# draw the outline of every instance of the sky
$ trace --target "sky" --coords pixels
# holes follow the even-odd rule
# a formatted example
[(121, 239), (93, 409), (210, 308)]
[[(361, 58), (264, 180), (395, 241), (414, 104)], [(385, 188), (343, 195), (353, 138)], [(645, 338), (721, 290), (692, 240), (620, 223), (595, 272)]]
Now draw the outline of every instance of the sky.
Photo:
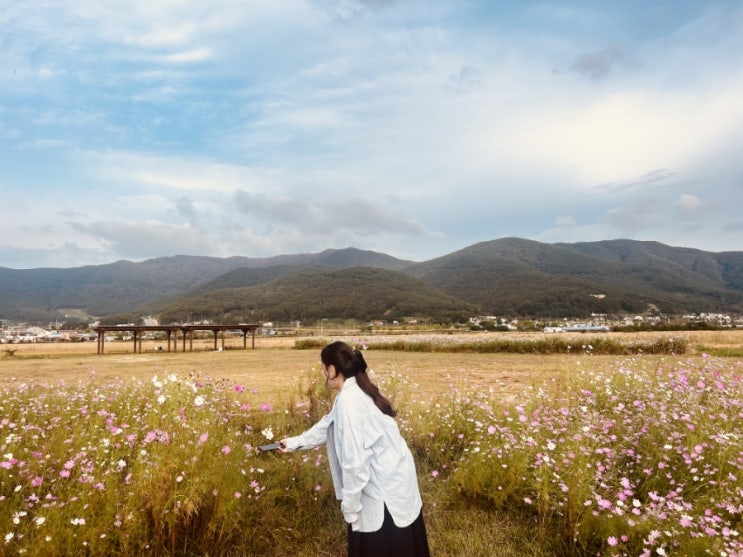
[(489, 240), (515, 236), (546, 243), (595, 241), (626, 238), (717, 252), (743, 249), (743, 1), (650, 0), (541, 2), (522, 0), (119, 0), (18, 0), (0, 3), (0, 268), (73, 267), (178, 255), (267, 257), (353, 247), (415, 261), (429, 260)]

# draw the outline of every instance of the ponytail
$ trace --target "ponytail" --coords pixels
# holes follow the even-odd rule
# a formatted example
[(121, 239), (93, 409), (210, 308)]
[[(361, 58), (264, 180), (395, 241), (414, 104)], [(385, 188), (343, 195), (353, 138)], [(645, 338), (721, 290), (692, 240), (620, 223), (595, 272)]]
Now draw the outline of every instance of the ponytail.
[(325, 346), (321, 353), (321, 360), (327, 365), (333, 365), (345, 377), (356, 377), (357, 383), (364, 393), (370, 396), (381, 412), (394, 418), (397, 413), (393, 408), (389, 400), (382, 395), (378, 387), (372, 382), (367, 373), (367, 365), (361, 352), (340, 341)]
[(357, 371), (356, 375), (357, 383), (362, 390), (364, 392), (372, 398), (376, 406), (385, 414), (394, 418), (397, 413), (393, 408), (388, 399), (382, 395), (378, 387), (370, 379), (366, 371), (366, 364), (362, 354), (358, 350), (354, 350), (354, 361), (360, 361), (363, 367)]

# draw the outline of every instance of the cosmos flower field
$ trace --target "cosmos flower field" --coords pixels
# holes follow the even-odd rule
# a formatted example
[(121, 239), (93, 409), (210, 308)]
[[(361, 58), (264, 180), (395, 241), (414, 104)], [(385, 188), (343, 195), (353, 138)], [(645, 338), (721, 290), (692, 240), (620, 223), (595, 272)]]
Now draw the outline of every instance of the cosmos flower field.
[(430, 475), (457, 484), (459, 495), (493, 508), (532, 513), (543, 536), (554, 543), (557, 554), (630, 556), (683, 555), (743, 556), (743, 397), (741, 364), (703, 358), (703, 364), (683, 363), (645, 371), (640, 362), (624, 361), (611, 373), (585, 373), (504, 404), (488, 392), (452, 393), (447, 403), (435, 405), (424, 413), (427, 423), (439, 424), (430, 434)]
[[(252, 387), (199, 374), (166, 373), (146, 380), (124, 379), (104, 383), (94, 376), (72, 383), (14, 383), (3, 386), (0, 410), (0, 555), (277, 555), (276, 546), (298, 548), (295, 554), (312, 554), (307, 542), (339, 520), (323, 450), (283, 455), (259, 452), (257, 445), (303, 430), (328, 409), (331, 400), (315, 370), (298, 378), (288, 400), (264, 400)], [(706, 357), (686, 360), (669, 358), (649, 367), (642, 357), (618, 359), (609, 371), (586, 370), (568, 377), (562, 375), (504, 400), (495, 389), (464, 389), (460, 384), (434, 397), (421, 395), (408, 378), (394, 372), (374, 378), (399, 406), (399, 424), (416, 457), (427, 514), (461, 502), (492, 513), (510, 513), (539, 537), (547, 555), (661, 556), (666, 555), (743, 556), (743, 366), (739, 361)], [(429, 534), (435, 554), (452, 554), (434, 529)], [(315, 543), (343, 543), (344, 530), (336, 528)]]

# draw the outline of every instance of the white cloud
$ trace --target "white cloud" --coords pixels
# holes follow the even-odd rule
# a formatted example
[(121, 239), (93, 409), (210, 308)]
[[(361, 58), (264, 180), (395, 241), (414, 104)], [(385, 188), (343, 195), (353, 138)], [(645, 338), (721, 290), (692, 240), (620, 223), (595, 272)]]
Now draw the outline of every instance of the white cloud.
[[(742, 200), (740, 146), (743, 137), (743, 67), (736, 58), (743, 45), (743, 9), (726, 3), (682, 4), (664, 14), (655, 5), (540, 3), (509, 4), (370, 0), (176, 1), (135, 0), (127, 3), (50, 2), (41, 10), (28, 0), (0, 7), (6, 47), (0, 65), (0, 180), (7, 199), (23, 199), (19, 191), (34, 191), (35, 203), (0, 207), (0, 229), (8, 239), (23, 228), (25, 245), (6, 239), (7, 248), (42, 254), (49, 249), (98, 261), (101, 254), (139, 258), (158, 250), (182, 249), (177, 233), (214, 253), (307, 250), (351, 244), (421, 259), (494, 237), (513, 235), (567, 241), (625, 236), (713, 245), (734, 245)], [(150, 246), (131, 230), (137, 222), (151, 234)]]
[(159, 56), (157, 59), (168, 63), (186, 63), (203, 62), (212, 58), (213, 54), (211, 50), (207, 48), (199, 48), (186, 51), (178, 52)]
[(695, 195), (684, 194), (680, 196), (677, 202), (678, 208), (683, 212), (689, 214), (698, 212), (703, 206), (702, 201)]
[(244, 167), (227, 164), (222, 164), (196, 158), (172, 157), (117, 151), (100, 152), (90, 151), (76, 151), (73, 159), (83, 165), (90, 177), (97, 181), (129, 187), (151, 189), (152, 187), (188, 191), (208, 191), (229, 192), (242, 189), (262, 191), (269, 191), (277, 186), (278, 173), (258, 167)]
[(197, 255), (214, 252), (215, 247), (214, 239), (206, 235), (200, 230), (188, 224), (177, 226), (166, 223), (154, 221), (135, 221), (129, 222), (115, 221), (113, 222), (97, 222), (89, 224), (79, 224), (75, 227), (83, 233), (96, 237), (114, 253), (120, 253), (123, 257), (138, 259), (142, 258), (157, 257), (163, 254), (178, 254)]
[(558, 228), (564, 228), (576, 226), (576, 222), (573, 216), (558, 216), (555, 220), (555, 226)]

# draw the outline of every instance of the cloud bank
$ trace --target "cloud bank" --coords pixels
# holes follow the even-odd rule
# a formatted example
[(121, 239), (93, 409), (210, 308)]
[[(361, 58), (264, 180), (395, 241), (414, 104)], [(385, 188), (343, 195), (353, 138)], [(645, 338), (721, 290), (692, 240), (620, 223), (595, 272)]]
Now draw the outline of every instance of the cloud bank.
[(743, 167), (738, 147), (743, 143), (743, 68), (738, 55), (743, 46), (743, 9), (735, 2), (581, 3), (384, 0), (280, 0), (273, 2), (196, 1), (107, 3), (95, 6), (79, 1), (37, 3), (24, 0), (0, 6), (5, 55), (0, 65), (0, 267), (74, 266), (179, 254), (267, 256), (353, 246), (417, 261), (435, 257), (483, 240), (513, 235), (548, 242), (592, 241), (623, 237), (715, 251), (743, 250), (740, 240)]

